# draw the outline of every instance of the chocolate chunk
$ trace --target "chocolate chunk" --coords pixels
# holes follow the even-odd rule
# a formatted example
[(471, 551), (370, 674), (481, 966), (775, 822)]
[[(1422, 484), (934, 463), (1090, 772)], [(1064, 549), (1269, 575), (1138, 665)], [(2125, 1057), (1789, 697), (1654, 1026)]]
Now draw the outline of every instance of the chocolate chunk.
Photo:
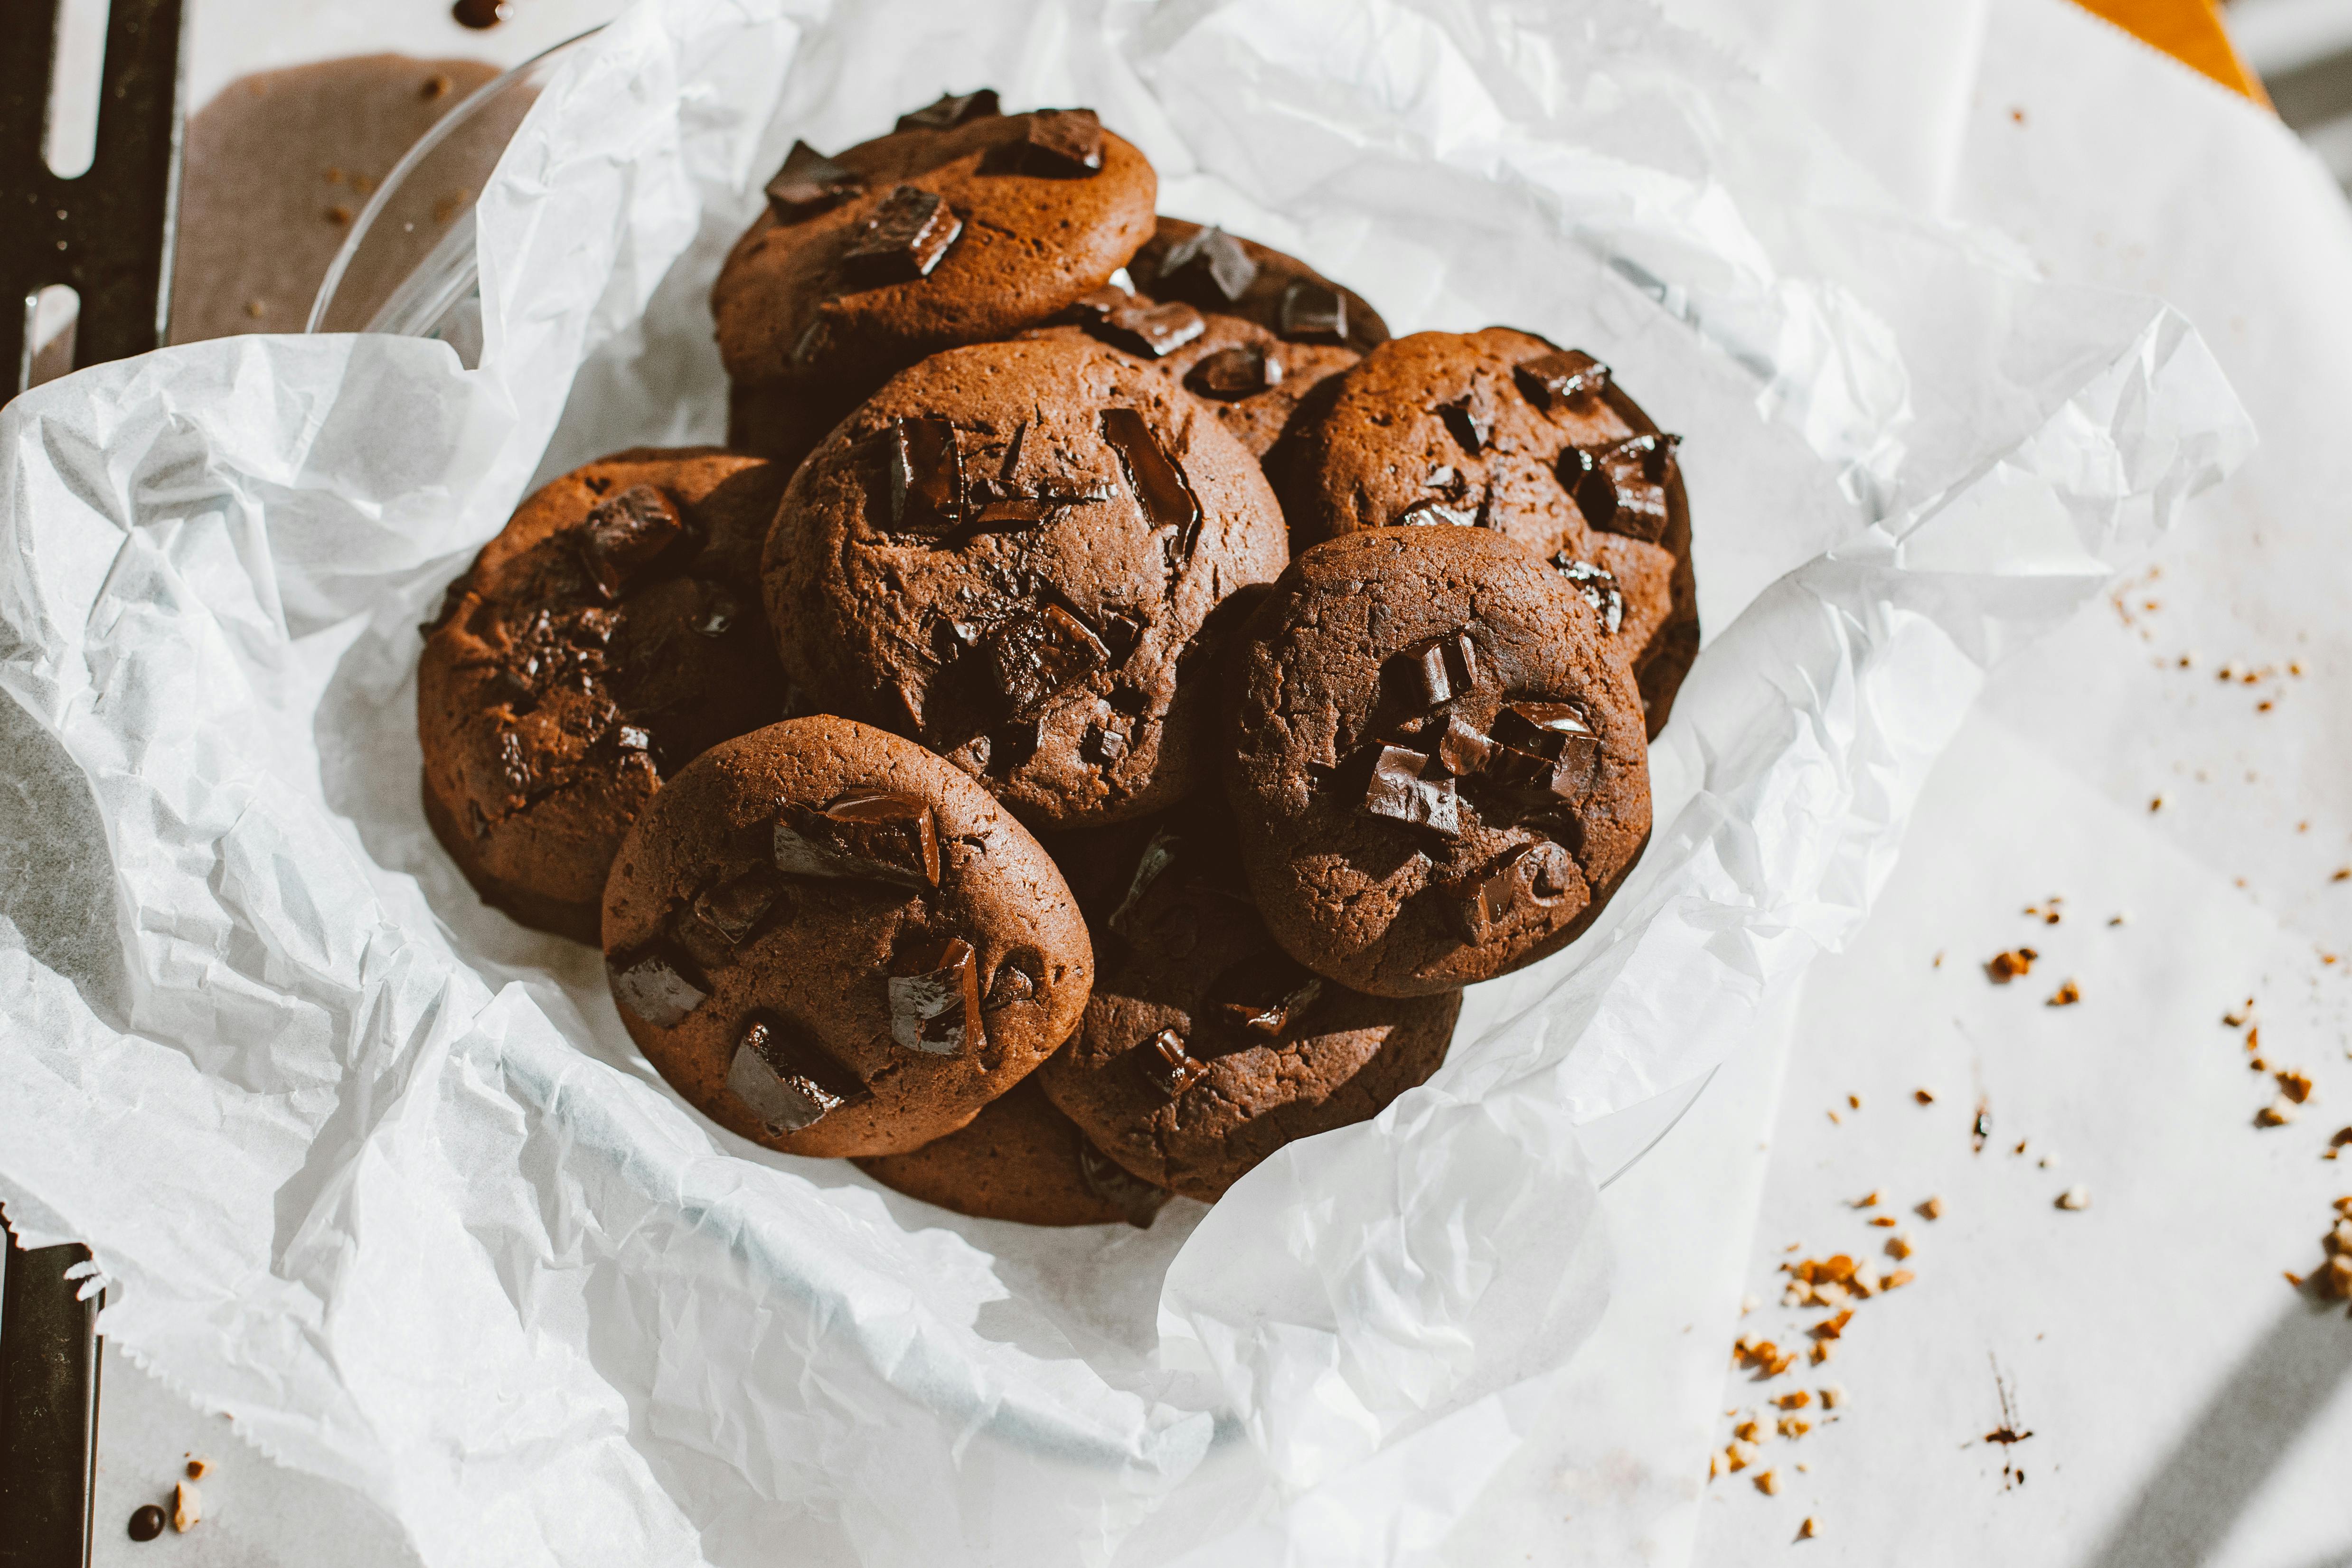
[(1145, 630), (1145, 623), (1140, 616), (1130, 611), (1113, 611), (1103, 619), (1099, 635), (1114, 668), (1121, 664), (1139, 643)]
[(1476, 514), (1470, 510), (1449, 506), (1434, 498), (1424, 497), (1411, 504), (1396, 519), (1395, 526), (1404, 527), (1433, 526), (1471, 527), (1476, 524)]
[(1449, 838), (1460, 836), (1459, 801), (1454, 779), (1441, 776), (1431, 757), (1391, 745), (1381, 745), (1375, 754), (1362, 806), (1367, 814), (1424, 828)]
[(1097, 112), (1089, 109), (1037, 110), (1026, 117), (1023, 139), (1007, 149), (1013, 156), (1013, 163), (1022, 172), (1046, 177), (1077, 177), (1094, 174), (1103, 167), (1104, 133)]
[(620, 725), (613, 731), (617, 747), (621, 750), (649, 753), (654, 749), (654, 741), (651, 732), (643, 727), (629, 725)]
[(1401, 652), (1395, 661), (1403, 676), (1405, 695), (1424, 707), (1433, 707), (1474, 691), (1477, 681), (1478, 664), (1475, 643), (1465, 630), (1422, 640)]
[(1060, 509), (1060, 503), (1047, 497), (1015, 496), (998, 498), (982, 504), (973, 517), (975, 524), (982, 529), (1011, 532), (1027, 531), (1043, 525)]
[(1475, 455), (1486, 447), (1490, 438), (1493, 422), (1491, 413), (1481, 399), (1472, 393), (1439, 406), (1437, 411), (1447, 430), (1466, 455)]
[(1199, 395), (1226, 402), (1238, 401), (1280, 384), (1284, 373), (1281, 361), (1253, 347), (1234, 346), (1206, 356), (1186, 372), (1185, 385)]
[(987, 1010), (995, 1010), (1015, 1003), (1033, 999), (1043, 988), (1042, 973), (1044, 967), (1043, 956), (1034, 948), (1023, 947), (1009, 953), (993, 976), (985, 994), (983, 1005)]
[(1018, 719), (1109, 663), (1108, 650), (1085, 624), (1060, 605), (1048, 603), (999, 629), (981, 644), (977, 655), (984, 660), (999, 715)]
[(842, 879), (881, 881), (913, 887), (940, 885), (940, 860), (933, 817), (928, 806), (911, 795), (879, 791), (847, 793), (817, 811), (788, 802), (773, 824), (772, 854), (777, 869), (792, 874)]
[(606, 958), (608, 977), (615, 1002), (649, 1025), (663, 1029), (675, 1027), (709, 998), (709, 991), (684, 956), (658, 943), (628, 954)]
[(1207, 1076), (1207, 1065), (1190, 1055), (1183, 1034), (1172, 1028), (1160, 1030), (1129, 1051), (1147, 1079), (1171, 1100), (1178, 1098)]
[(1599, 758), (1599, 739), (1581, 710), (1572, 704), (1538, 701), (1515, 701), (1505, 704), (1494, 722), (1491, 734), (1496, 741), (1557, 761), (1580, 758), (1588, 769)]
[(690, 626), (697, 634), (714, 639), (724, 635), (731, 629), (740, 613), (740, 607), (733, 596), (722, 589), (706, 583), (704, 601), (700, 612)]
[(600, 595), (608, 601), (619, 598), (625, 588), (685, 534), (685, 523), (669, 497), (651, 486), (635, 486), (603, 502), (591, 510), (578, 529), (578, 549), (583, 567)]
[(1666, 486), (1673, 473), (1679, 436), (1651, 433), (1628, 438), (1595, 451), (1573, 447), (1561, 455), (1559, 473), (1590, 527), (1651, 542), (1660, 539), (1669, 521)]
[(1301, 1018), (1321, 994), (1325, 982), (1285, 953), (1276, 949), (1244, 959), (1226, 968), (1210, 987), (1210, 1001), (1216, 1018), (1254, 1043), (1276, 1040)]
[(1191, 305), (1173, 302), (1148, 306), (1131, 299), (1100, 313), (1095, 324), (1097, 331), (1118, 345), (1154, 359), (1161, 358), (1196, 339), (1206, 329), (1206, 319)]
[(1288, 285), (1278, 307), (1278, 333), (1286, 339), (1344, 341), (1347, 335), (1347, 311), (1345, 297), (1328, 286), (1302, 278)]
[(1579, 350), (1559, 350), (1517, 365), (1514, 369), (1515, 382), (1529, 402), (1547, 413), (1559, 411), (1577, 399), (1597, 393), (1608, 384), (1611, 373), (1608, 366)]
[(1102, 410), (1098, 422), (1104, 438), (1113, 447), (1129, 486), (1151, 527), (1175, 528), (1177, 559), (1181, 562), (1190, 558), (1203, 519), (1201, 507), (1180, 466), (1163, 451), (1142, 413), (1131, 408), (1117, 407)]
[(1473, 777), (1485, 768), (1494, 751), (1494, 742), (1457, 714), (1449, 713), (1431, 720), (1422, 737), (1430, 756), (1443, 772), (1459, 778)]
[(888, 430), (887, 453), (890, 482), (891, 522), (893, 528), (936, 537), (950, 531), (962, 523), (965, 507), (965, 477), (954, 425), (947, 420), (925, 417), (895, 421)]
[(760, 1011), (746, 1020), (730, 1063), (727, 1087), (773, 1133), (798, 1133), (845, 1104), (866, 1097), (867, 1088), (811, 1035), (777, 1014)]
[(1129, 748), (1129, 738), (1123, 731), (1099, 724), (1089, 726), (1081, 738), (1078, 750), (1081, 759), (1096, 765), (1107, 765), (1117, 762), (1127, 755)]
[(964, 95), (947, 94), (922, 109), (898, 116), (893, 132), (912, 130), (944, 131), (977, 119), (995, 116), (1001, 113), (999, 95), (994, 89), (983, 88)]
[(1467, 941), (1476, 945), (1507, 934), (1559, 903), (1581, 888), (1581, 877), (1567, 850), (1549, 840), (1515, 847), (1481, 872), (1439, 889), (1455, 930)]
[(783, 895), (785, 886), (777, 873), (760, 867), (699, 893), (690, 906), (690, 915), (731, 946), (739, 944), (751, 935)]
[(1156, 1214), (1171, 1195), (1125, 1170), (1081, 1135), (1078, 1155), (1080, 1177), (1087, 1190), (1098, 1200), (1119, 1211), (1126, 1222), (1139, 1228), (1148, 1228)]
[(1564, 551), (1552, 557), (1551, 564), (1577, 587), (1581, 595), (1600, 617), (1606, 632), (1615, 634), (1622, 623), (1624, 606), (1623, 594), (1612, 574), (1595, 564), (1577, 559)]
[(961, 232), (961, 219), (939, 193), (903, 183), (896, 188), (856, 232), (839, 265), (843, 277), (856, 289), (913, 281), (929, 276)]
[(913, 962), (914, 972), (889, 977), (888, 987), (892, 1040), (903, 1049), (949, 1056), (982, 1044), (977, 957), (971, 945), (958, 936), (922, 949)]
[(1239, 301), (1255, 279), (1259, 267), (1238, 240), (1213, 225), (1199, 230), (1163, 254), (1156, 277), (1158, 281), (1177, 286), (1164, 292), (1177, 292), (1199, 298), (1214, 297), (1228, 304)]
[[(1591, 787), (1599, 755), (1597, 737), (1543, 734), (1529, 737), (1519, 726), (1505, 722), (1509, 717), (1507, 711), (1496, 726), (1495, 749), (1488, 760), (1486, 774), (1492, 782), (1506, 792), (1518, 792), (1537, 797), (1536, 805), (1574, 800)], [(1508, 741), (1501, 737), (1506, 731), (1514, 737)], [(1549, 747), (1558, 747), (1557, 752), (1546, 752)]]
[(863, 180), (845, 166), (817, 152), (804, 141), (796, 140), (779, 172), (766, 184), (765, 193), (772, 211), (780, 222), (813, 215), (865, 189)]

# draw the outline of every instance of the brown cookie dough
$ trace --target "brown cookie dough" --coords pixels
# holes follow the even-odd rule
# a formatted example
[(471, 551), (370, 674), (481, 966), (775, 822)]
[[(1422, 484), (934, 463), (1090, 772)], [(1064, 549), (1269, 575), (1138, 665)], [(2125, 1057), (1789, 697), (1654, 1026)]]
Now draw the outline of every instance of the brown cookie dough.
[(1033, 340), (980, 345), (945, 351), (900, 374), (833, 433), (795, 475), (767, 544), (762, 579), (787, 674), (819, 706), (919, 739), (980, 780), (1035, 826), (1063, 828), (1146, 814), (1213, 774), (1213, 664), (1230, 619), (1214, 613), (1240, 587), (1276, 577), (1288, 553), (1281, 513), (1257, 465), (1181, 386), (1139, 361), (1083, 340)]
[(872, 1155), (912, 1151), (962, 1126), (1051, 1053), (1076, 1023), (1093, 980), (1090, 938), (1066, 884), (1035, 841), (979, 786), (919, 746), (849, 720), (814, 716), (781, 722), (711, 749), (669, 781), (625, 841), (604, 893), (604, 935), (608, 973), (624, 1023), (651, 1062), (688, 1102), (731, 1131), (781, 1151), (807, 1155)]
[(1650, 796), (1639, 695), (1590, 603), (1546, 561), (1490, 529), (1378, 528), (1326, 541), (1300, 556), (1244, 629), (1233, 660), (1234, 752), (1226, 778), (1251, 887), (1271, 932), (1299, 962), (1351, 988), (1386, 997), (1437, 993), (1515, 969), (1557, 950), (1591, 924), (1635, 860), (1650, 831)]
[(770, 185), (768, 208), (733, 247), (711, 296), (721, 357), (737, 389), (736, 421), (751, 447), (790, 460), (796, 429), (824, 430), (894, 372), (943, 348), (1001, 338), (1049, 317), (1105, 283), (1151, 234), (1156, 177), (1143, 155), (1082, 109), (999, 115), (992, 91), (946, 100), (902, 119), (895, 132), (827, 158), (799, 143)]
[(898, 1192), (971, 1217), (1062, 1227), (1126, 1222), (1145, 1228), (1169, 1196), (1104, 1156), (1045, 1095), (1034, 1074), (986, 1105), (966, 1127), (908, 1153), (861, 1157), (856, 1163), (877, 1181)]
[(1226, 824), (1193, 811), (1157, 836), (1137, 859), (1127, 893), (1107, 924), (1105, 967), (1078, 1032), (1038, 1073), (1045, 1092), (1102, 1151), (1141, 1179), (1210, 1202), (1285, 1143), (1374, 1116), (1400, 1093), (1425, 1080), (1444, 1060), (1460, 1005), (1460, 991), (1401, 998), (1364, 996), (1307, 971), (1277, 946), (1253, 908)]
[(1363, 354), (1390, 338), (1386, 324), (1366, 300), (1292, 256), (1258, 243), (1184, 220), (1160, 216), (1153, 234), (1127, 266), (1134, 287), (1160, 299), (1185, 302), (1200, 309), (1241, 318), (1291, 342), (1337, 344)]
[(1300, 546), (1360, 529), (1396, 526), (1477, 526), (1518, 540), (1570, 576), (1602, 616), (1637, 674), (1651, 736), (1659, 732), (1699, 643), (1688, 507), (1671, 436), (1664, 435), (1597, 361), (1525, 332), (1492, 327), (1472, 334), (1422, 332), (1382, 345), (1339, 380), (1326, 412), (1298, 435), (1297, 458), (1286, 474), (1286, 497)]
[(625, 832), (665, 777), (712, 745), (778, 717), (784, 695), (757, 583), (756, 559), (786, 476), (771, 464), (715, 448), (619, 452), (562, 476), (531, 496), (450, 590), (426, 637), (417, 679), (425, 813), (437, 836), (484, 899), (528, 925), (595, 943), (605, 875)]

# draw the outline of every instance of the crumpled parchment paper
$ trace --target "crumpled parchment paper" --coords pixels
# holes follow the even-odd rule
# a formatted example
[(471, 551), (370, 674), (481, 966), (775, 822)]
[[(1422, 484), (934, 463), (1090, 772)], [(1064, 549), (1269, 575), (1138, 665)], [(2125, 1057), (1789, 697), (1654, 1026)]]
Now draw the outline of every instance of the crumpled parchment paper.
[[(1692, 1078), (1766, 1022), (1811, 956), (1848, 938), (1893, 860), (1916, 788), (1995, 660), (2096, 591), (2126, 551), (2250, 448), (2252, 433), (2200, 341), (2159, 302), (2044, 285), (2000, 242), (1906, 217), (1782, 106), (1637, 0), (647, 0), (584, 47), (535, 109), (478, 208), (485, 341), (478, 370), (422, 340), (252, 337), (193, 345), (74, 374), (0, 413), (0, 1200), (26, 1241), (86, 1240), (117, 1345), (284, 1461), (360, 1487), (397, 1518), (427, 1563), (1390, 1563), (1430, 1559), (1502, 1459), (1607, 1296), (1576, 1124)], [(1657, 835), (1604, 922), (1554, 961), (1474, 990), (1447, 1067), (1376, 1121), (1286, 1147), (1213, 1209), (1174, 1203), (1151, 1228), (1047, 1232), (957, 1218), (876, 1188), (851, 1167), (754, 1151), (686, 1112), (627, 1044), (595, 957), (485, 912), (430, 840), (417, 802), (413, 624), (532, 481), (618, 445), (718, 437), (724, 394), (703, 297), (793, 136), (831, 148), (884, 130), (900, 109), (989, 81), (1014, 106), (1087, 102), (1155, 161), (1165, 212), (1226, 223), (1346, 278), (1402, 330), (1512, 323), (1597, 352), (1685, 445), (1708, 644), (1654, 755)]]

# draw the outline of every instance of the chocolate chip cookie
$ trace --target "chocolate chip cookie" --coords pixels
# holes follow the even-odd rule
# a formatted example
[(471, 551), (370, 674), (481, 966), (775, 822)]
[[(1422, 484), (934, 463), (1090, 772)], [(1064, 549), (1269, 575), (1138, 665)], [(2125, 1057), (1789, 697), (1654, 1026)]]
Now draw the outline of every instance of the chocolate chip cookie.
[(1699, 646), (1688, 509), (1672, 435), (1663, 434), (1596, 360), (1521, 331), (1492, 327), (1471, 334), (1422, 332), (1381, 345), (1339, 380), (1327, 412), (1299, 434), (1297, 462), (1286, 471), (1286, 497), (1301, 546), (1356, 530), (1395, 526), (1476, 527), (1501, 533), (1533, 549), (1591, 602), (1634, 666), (1653, 737), (1664, 727), (1675, 695)]
[(1245, 319), (1289, 342), (1339, 344), (1360, 355), (1390, 339), (1387, 326), (1366, 300), (1297, 259), (1259, 243), (1184, 220), (1160, 216), (1152, 234), (1127, 267), (1135, 287), (1160, 299), (1187, 303), (1199, 309)]
[(1062, 1227), (1123, 1222), (1147, 1228), (1169, 1196), (1103, 1155), (1044, 1094), (1035, 1073), (985, 1106), (967, 1126), (909, 1153), (860, 1157), (855, 1162), (881, 1184), (901, 1193), (971, 1217)]
[(901, 373), (834, 432), (794, 476), (765, 548), (763, 582), (787, 674), (820, 706), (919, 740), (982, 782), (1035, 827), (1068, 827), (1149, 813), (1213, 774), (1214, 653), (1231, 627), (1217, 611), (1243, 585), (1272, 580), (1287, 559), (1286, 528), (1260, 468), (1200, 402), (1170, 379), (1129, 357), (1083, 340), (991, 343), (944, 351)]
[(1650, 796), (1639, 694), (1591, 603), (1549, 562), (1492, 529), (1375, 528), (1315, 545), (1295, 562), (1244, 628), (1233, 662), (1234, 752), (1226, 778), (1250, 884), (1266, 924), (1288, 953), (1319, 974), (1375, 996), (1438, 993), (1514, 969), (1557, 950), (1591, 924), (1635, 860), (1650, 831)]
[(799, 142), (767, 188), (768, 206), (731, 251), (712, 292), (720, 354), (735, 387), (735, 423), (755, 449), (794, 459), (793, 443), (820, 435), (893, 372), (942, 348), (1000, 338), (1053, 315), (1107, 281), (1152, 234), (1156, 176), (1144, 156), (1083, 108), (1001, 115), (992, 90), (949, 99), (901, 119), (897, 131), (829, 158)]
[(756, 560), (787, 476), (770, 464), (714, 448), (628, 450), (572, 470), (532, 495), (451, 588), (427, 634), (417, 679), (425, 814), (436, 834), (484, 899), (528, 925), (594, 943), (606, 872), (626, 830), (666, 776), (710, 746), (778, 717), (784, 694), (759, 593)]
[(1210, 1202), (1285, 1143), (1374, 1116), (1401, 1092), (1424, 1081), (1444, 1059), (1460, 1004), (1459, 991), (1405, 998), (1367, 997), (1307, 970), (1274, 942), (1252, 904), (1228, 826), (1201, 813), (1181, 813), (1137, 856), (1128, 892), (1106, 925), (1104, 968), (1077, 1033), (1037, 1074), (1047, 1094), (1103, 1152), (1140, 1179)]
[(871, 1156), (916, 1149), (962, 1126), (1049, 1054), (1077, 1023), (1092, 982), (1093, 957), (1087, 929), (1066, 883), (1032, 836), (976, 783), (913, 743), (848, 720), (821, 716), (784, 721), (712, 748), (666, 785), (624, 841), (604, 894), (603, 931), (608, 975), (624, 1023), (651, 1062), (688, 1102), (730, 1130), (784, 1153)]

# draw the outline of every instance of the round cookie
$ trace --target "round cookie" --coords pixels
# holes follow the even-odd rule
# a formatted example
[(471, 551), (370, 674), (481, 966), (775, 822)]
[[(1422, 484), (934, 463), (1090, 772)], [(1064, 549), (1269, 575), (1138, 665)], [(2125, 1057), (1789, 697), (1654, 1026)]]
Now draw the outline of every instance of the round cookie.
[(624, 834), (664, 778), (713, 744), (775, 719), (785, 696), (756, 580), (758, 553), (787, 476), (772, 465), (715, 447), (622, 451), (558, 477), (530, 497), (448, 591), (426, 634), (417, 678), (425, 811), (436, 835), (485, 900), (526, 924), (593, 944), (598, 938), (604, 880)]
[(1245, 585), (1273, 580), (1287, 559), (1286, 528), (1261, 469), (1190, 393), (1138, 361), (1083, 340), (1047, 339), (948, 350), (901, 373), (830, 435), (794, 476), (765, 548), (762, 580), (787, 675), (819, 706), (916, 738), (980, 780), (1034, 826), (1056, 829), (1141, 815), (1180, 798), (1213, 771), (1214, 653), (1236, 619), (1218, 610)]
[(1399, 1094), (1425, 1080), (1444, 1059), (1460, 1004), (1460, 991), (1399, 998), (1365, 996), (1313, 975), (1279, 948), (1252, 906), (1227, 827), (1197, 811), (1157, 836), (1138, 860), (1128, 893), (1108, 921), (1104, 967), (1077, 1034), (1039, 1071), (1044, 1091), (1102, 1151), (1141, 1179), (1210, 1202), (1285, 1143), (1374, 1116)]
[(1146, 1228), (1170, 1194), (1140, 1180), (1102, 1155), (1044, 1094), (1034, 1073), (987, 1105), (964, 1128), (908, 1153), (857, 1158), (856, 1164), (877, 1181), (898, 1192), (974, 1218), (1062, 1227), (1123, 1222)]
[(1302, 553), (1244, 628), (1233, 662), (1234, 754), (1226, 776), (1250, 883), (1267, 926), (1299, 962), (1353, 988), (1387, 997), (1441, 992), (1514, 969), (1557, 950), (1591, 923), (1633, 862), (1650, 833), (1650, 794), (1639, 695), (1590, 603), (1548, 563), (1493, 530), (1381, 528), (1341, 536)]
[(604, 891), (604, 935), (608, 973), (624, 1024), (652, 1063), (689, 1103), (733, 1132), (782, 1152), (812, 1155), (885, 1155), (916, 1149), (962, 1126), (1049, 1054), (1075, 1027), (1092, 983), (1092, 946), (1070, 891), (1035, 841), (980, 787), (917, 745), (848, 720), (823, 716), (787, 720), (717, 747), (677, 775), (630, 831)]
[(1340, 344), (1360, 354), (1389, 340), (1388, 327), (1366, 300), (1288, 255), (1210, 225), (1163, 216), (1157, 218), (1154, 232), (1127, 265), (1134, 287), (1160, 299), (1183, 301), (1205, 311), (1238, 317), (1291, 341)]
[(1297, 459), (1286, 472), (1286, 496), (1301, 546), (1356, 530), (1392, 526), (1480, 526), (1517, 539), (1570, 576), (1612, 629), (1637, 673), (1652, 737), (1660, 731), (1699, 644), (1688, 507), (1674, 445), (1596, 361), (1514, 329), (1492, 328), (1470, 334), (1422, 332), (1381, 345), (1339, 380), (1326, 412), (1297, 437)]
[(769, 206), (735, 245), (713, 288), (712, 304), (721, 357), (738, 392), (736, 416), (757, 448), (788, 458), (793, 429), (824, 430), (893, 372), (946, 347), (1001, 338), (1055, 314), (1108, 280), (1151, 235), (1156, 177), (1143, 155), (1083, 109), (999, 115), (994, 92), (982, 91), (904, 116), (894, 132), (827, 158), (800, 143), (768, 188)]

